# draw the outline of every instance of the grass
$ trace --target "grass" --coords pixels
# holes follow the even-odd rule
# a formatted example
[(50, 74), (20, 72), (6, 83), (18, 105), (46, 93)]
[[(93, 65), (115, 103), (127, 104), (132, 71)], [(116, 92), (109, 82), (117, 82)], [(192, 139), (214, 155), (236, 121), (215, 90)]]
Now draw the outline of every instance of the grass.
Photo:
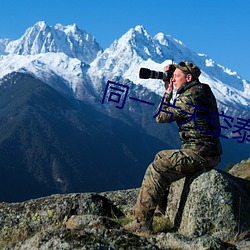
[[(172, 232), (173, 230), (173, 226), (172, 224), (166, 217), (162, 216), (155, 216), (153, 220), (152, 226), (153, 228), (153, 233), (156, 234), (157, 234), (161, 232)], [(114, 221), (122, 226), (122, 227), (128, 224), (133, 221), (134, 217), (130, 215), (120, 218), (118, 218), (114, 219)]]
[(124, 216), (126, 217), (116, 218), (112, 220), (114, 221), (122, 226), (122, 227), (128, 224), (133, 221), (133, 217), (131, 216)]
[(28, 238), (28, 234), (27, 231), (19, 229), (13, 229), (13, 231), (5, 238), (0, 240), (0, 249), (1, 249), (7, 245), (11, 243), (18, 242), (18, 241), (22, 241)]
[(226, 243), (233, 245), (240, 241), (242, 241), (248, 239), (249, 241), (250, 237), (250, 231), (246, 231), (246, 232), (239, 233), (234, 235), (228, 240), (227, 239)]
[(153, 222), (153, 232), (157, 234), (161, 232), (172, 232), (174, 227), (172, 223), (167, 218), (163, 216), (155, 216)]

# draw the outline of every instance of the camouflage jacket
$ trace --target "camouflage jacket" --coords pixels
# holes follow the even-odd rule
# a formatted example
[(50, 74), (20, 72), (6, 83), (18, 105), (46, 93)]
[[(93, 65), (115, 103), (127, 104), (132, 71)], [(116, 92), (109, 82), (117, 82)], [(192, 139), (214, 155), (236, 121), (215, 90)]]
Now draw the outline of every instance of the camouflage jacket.
[(216, 100), (208, 84), (200, 83), (197, 79), (181, 86), (177, 93), (176, 98), (172, 104), (170, 104), (171, 96), (166, 92), (157, 110), (156, 121), (160, 123), (176, 121), (179, 128), (179, 132), (182, 143), (182, 148), (191, 148), (198, 151), (199, 155), (204, 156), (219, 156), (222, 152), (219, 135), (220, 135), (220, 123), (218, 117), (218, 110)]

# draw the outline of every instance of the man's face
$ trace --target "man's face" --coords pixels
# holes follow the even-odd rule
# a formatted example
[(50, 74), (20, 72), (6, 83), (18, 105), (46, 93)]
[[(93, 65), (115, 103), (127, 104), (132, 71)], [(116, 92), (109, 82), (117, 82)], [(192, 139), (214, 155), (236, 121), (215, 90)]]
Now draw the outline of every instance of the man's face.
[(173, 75), (173, 79), (172, 80), (173, 84), (177, 90), (184, 84), (187, 82), (187, 75), (184, 74), (180, 69), (176, 68)]

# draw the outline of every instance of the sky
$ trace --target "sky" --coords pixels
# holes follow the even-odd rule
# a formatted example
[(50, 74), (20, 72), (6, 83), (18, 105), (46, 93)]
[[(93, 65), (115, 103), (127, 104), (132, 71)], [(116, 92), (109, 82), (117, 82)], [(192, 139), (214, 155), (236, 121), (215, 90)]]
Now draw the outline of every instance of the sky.
[(52, 26), (58, 23), (65, 25), (70, 25), (75, 23), (78, 27), (92, 34), (103, 49), (109, 47), (114, 40), (119, 38), (131, 28), (133, 28), (137, 25), (143, 25), (147, 31), (149, 35), (153, 36), (160, 32), (173, 37), (181, 41), (190, 49), (198, 53), (206, 54), (217, 63), (236, 72), (246, 80), (250, 81), (250, 33), (250, 0), (129, 0), (21, 0), (0, 0), (0, 39), (5, 38), (9, 38), (13, 40), (20, 38), (24, 33), (27, 28), (32, 26), (39, 21), (45, 21), (48, 25)]

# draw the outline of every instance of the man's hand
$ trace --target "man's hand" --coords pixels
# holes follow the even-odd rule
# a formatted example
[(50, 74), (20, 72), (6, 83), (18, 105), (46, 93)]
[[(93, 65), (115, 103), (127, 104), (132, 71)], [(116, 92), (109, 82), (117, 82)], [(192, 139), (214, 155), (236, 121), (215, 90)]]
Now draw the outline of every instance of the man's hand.
[[(162, 80), (164, 81), (164, 85), (167, 93), (170, 94), (173, 90), (173, 85), (172, 78), (170, 78), (170, 82), (166, 81), (168, 80)], [(168, 72), (170, 68), (170, 65), (164, 67), (164, 72)]]

